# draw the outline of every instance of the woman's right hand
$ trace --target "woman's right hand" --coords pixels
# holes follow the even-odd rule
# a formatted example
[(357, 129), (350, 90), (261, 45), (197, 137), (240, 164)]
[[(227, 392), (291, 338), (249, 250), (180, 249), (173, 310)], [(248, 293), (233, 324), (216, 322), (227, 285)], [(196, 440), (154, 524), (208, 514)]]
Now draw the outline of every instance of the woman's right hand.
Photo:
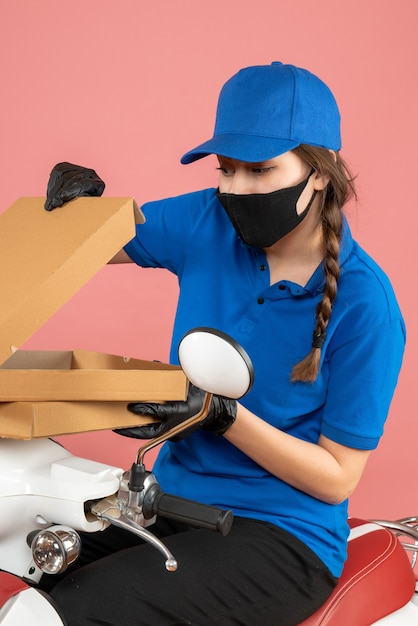
[(65, 203), (75, 198), (85, 196), (101, 196), (105, 187), (105, 183), (97, 174), (93, 169), (83, 167), (66, 162), (62, 162), (54, 166), (51, 172), (47, 188), (47, 195), (44, 208), (49, 211), (61, 206)]

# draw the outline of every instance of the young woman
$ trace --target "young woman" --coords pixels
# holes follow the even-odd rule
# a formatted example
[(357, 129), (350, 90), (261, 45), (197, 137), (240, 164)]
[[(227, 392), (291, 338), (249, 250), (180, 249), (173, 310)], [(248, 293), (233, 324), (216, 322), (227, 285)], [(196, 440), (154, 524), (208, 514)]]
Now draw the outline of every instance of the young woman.
[[(298, 624), (320, 607), (333, 590), (346, 559), (347, 500), (358, 483), (371, 450), (378, 444), (398, 377), (405, 341), (404, 323), (388, 278), (352, 238), (341, 208), (354, 191), (352, 177), (340, 156), (340, 120), (337, 105), (328, 87), (312, 73), (288, 64), (275, 63), (242, 69), (226, 83), (220, 94), (214, 136), (182, 157), (183, 164), (216, 153), (219, 164), (218, 187), (144, 205), (145, 222), (115, 261), (132, 261), (144, 267), (164, 267), (178, 276), (180, 293), (173, 334), (171, 360), (176, 363), (178, 342), (187, 331), (196, 326), (211, 326), (232, 335), (250, 355), (256, 372), (253, 388), (239, 403), (218, 397), (201, 429), (164, 445), (153, 468), (164, 491), (233, 510), (236, 519), (228, 537), (159, 521), (156, 530), (181, 563), (176, 574), (165, 572), (153, 549), (115, 530), (101, 534), (101, 558), (73, 572), (54, 588), (52, 595), (70, 624), (146, 625), (169, 624), (290, 626)], [(101, 194), (104, 185), (92, 170), (61, 163), (52, 171), (46, 205), (48, 211), (77, 195)], [(162, 432), (190, 415), (200, 391), (192, 387), (187, 402), (164, 405), (133, 403), (129, 410), (159, 418), (152, 426), (123, 431), (127, 435), (146, 439)]]

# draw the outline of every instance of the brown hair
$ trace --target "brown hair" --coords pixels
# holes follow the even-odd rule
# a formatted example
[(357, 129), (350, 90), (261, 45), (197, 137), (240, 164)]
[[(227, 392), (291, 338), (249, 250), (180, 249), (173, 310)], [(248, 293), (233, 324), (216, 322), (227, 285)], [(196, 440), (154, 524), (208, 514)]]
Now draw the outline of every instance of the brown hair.
[(333, 303), (337, 294), (337, 285), (340, 274), (339, 255), (342, 225), (343, 221), (341, 209), (351, 196), (357, 197), (354, 185), (354, 178), (346, 164), (339, 154), (325, 149), (306, 145), (301, 145), (292, 151), (310, 166), (315, 169), (318, 173), (329, 177), (329, 182), (321, 193), (320, 206), (325, 251), (324, 266), (325, 284), (322, 297), (316, 308), (316, 324), (313, 334), (312, 349), (306, 357), (294, 366), (291, 375), (291, 381), (314, 382), (318, 375), (321, 353), (321, 349), (326, 337), (326, 329), (331, 315)]

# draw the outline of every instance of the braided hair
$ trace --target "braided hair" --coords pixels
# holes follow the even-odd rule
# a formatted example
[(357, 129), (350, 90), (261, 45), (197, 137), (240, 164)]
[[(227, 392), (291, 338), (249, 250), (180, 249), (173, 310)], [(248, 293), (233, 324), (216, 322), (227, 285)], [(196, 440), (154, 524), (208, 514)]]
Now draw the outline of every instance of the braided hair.
[(332, 311), (332, 306), (337, 294), (338, 280), (340, 275), (339, 254), (343, 220), (341, 208), (352, 196), (356, 197), (353, 176), (340, 155), (325, 149), (302, 144), (292, 151), (320, 174), (329, 177), (329, 182), (321, 194), (320, 212), (325, 250), (324, 266), (325, 284), (321, 300), (317, 305), (315, 317), (316, 323), (313, 333), (312, 348), (308, 355), (301, 361), (294, 366), (291, 375), (291, 381), (314, 382), (318, 375), (322, 347), (326, 338), (326, 330)]

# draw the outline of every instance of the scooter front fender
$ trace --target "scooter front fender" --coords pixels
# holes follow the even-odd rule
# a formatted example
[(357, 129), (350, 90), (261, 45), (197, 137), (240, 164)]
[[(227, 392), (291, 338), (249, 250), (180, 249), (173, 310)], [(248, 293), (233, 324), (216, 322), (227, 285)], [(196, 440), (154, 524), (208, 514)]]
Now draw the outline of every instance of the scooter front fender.
[(64, 621), (60, 618), (59, 614), (47, 597), (42, 594), (34, 588), (30, 587), (11, 597), (0, 609), (0, 622), (1, 626), (21, 626), (28, 623), (32, 626), (64, 626)]

